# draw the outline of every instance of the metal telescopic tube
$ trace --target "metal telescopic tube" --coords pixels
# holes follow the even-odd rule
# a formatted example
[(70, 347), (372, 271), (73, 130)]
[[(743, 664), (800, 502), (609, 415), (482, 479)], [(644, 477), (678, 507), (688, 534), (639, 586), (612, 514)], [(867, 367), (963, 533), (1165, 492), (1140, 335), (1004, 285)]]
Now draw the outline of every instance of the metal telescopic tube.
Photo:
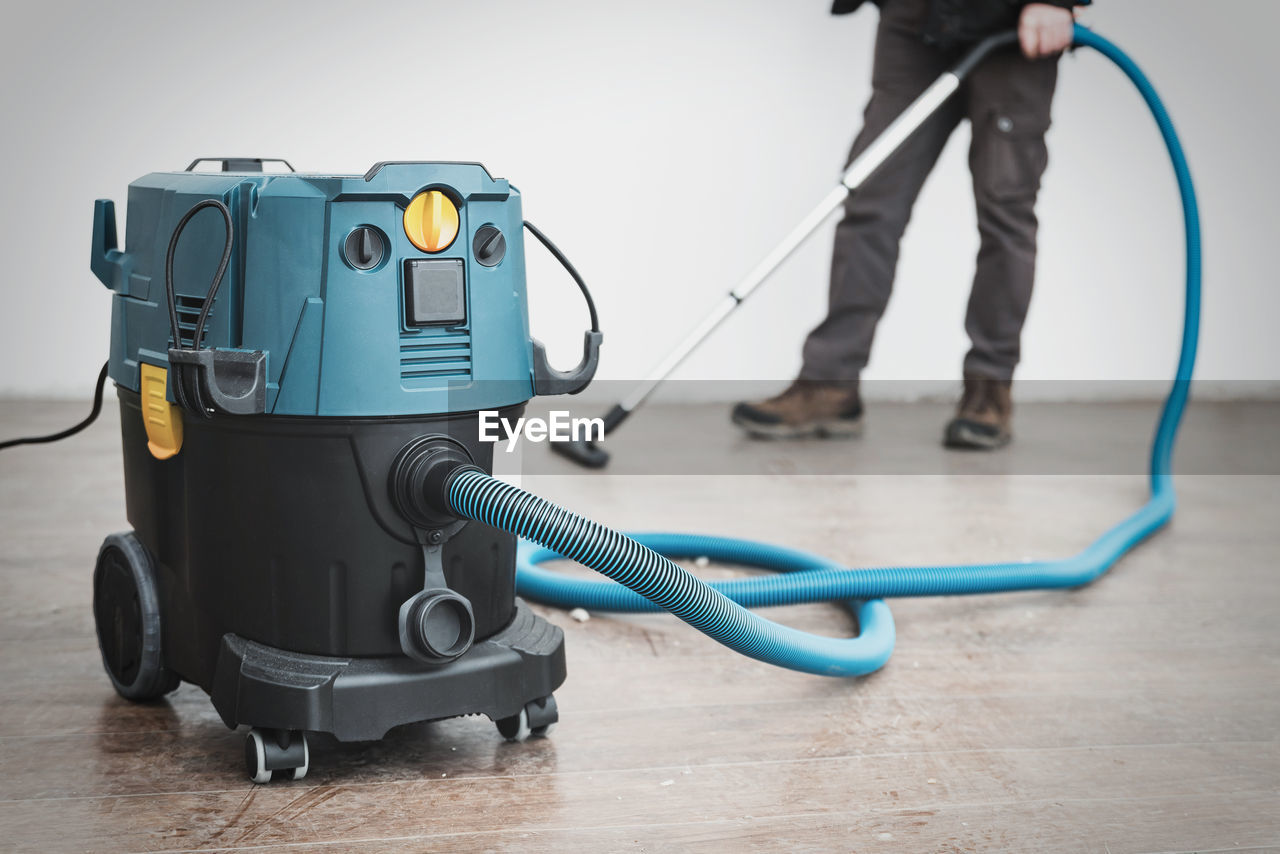
[(897, 150), (959, 87), (961, 79), (956, 73), (949, 71), (941, 76), (923, 92), (876, 137), (846, 169), (841, 183), (851, 191), (857, 188)]
[(833, 213), (842, 206), (848, 196), (885, 162), (911, 134), (923, 124), (959, 87), (962, 78), (954, 72), (947, 72), (934, 82), (861, 153), (847, 167), (838, 186), (834, 188), (725, 297), (617, 406), (628, 413), (642, 404), (657, 387)]

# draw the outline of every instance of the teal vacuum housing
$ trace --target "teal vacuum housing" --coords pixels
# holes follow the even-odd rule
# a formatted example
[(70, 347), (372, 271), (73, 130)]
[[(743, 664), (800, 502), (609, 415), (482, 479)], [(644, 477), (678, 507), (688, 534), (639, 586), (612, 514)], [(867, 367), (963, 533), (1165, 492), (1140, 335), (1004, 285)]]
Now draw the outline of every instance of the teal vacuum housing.
[(573, 372), (555, 372), (529, 331), (520, 194), (475, 163), (379, 163), (362, 176), (264, 172), (259, 159), (223, 159), (220, 172), (159, 171), (130, 185), (125, 249), (118, 250), (113, 202), (96, 202), (91, 269), (113, 293), (110, 374), (120, 399), (128, 516), (134, 531), (106, 538), (95, 573), (95, 616), (106, 669), (118, 692), (132, 699), (155, 699), (187, 680), (205, 689), (228, 726), (251, 725), (245, 752), (251, 778), (304, 774), (310, 758), (304, 732), (327, 731), (344, 740), (376, 739), (398, 724), (478, 713), (492, 717), (507, 736), (544, 732), (557, 717), (552, 692), (565, 678), (562, 633), (515, 600), (515, 537), (435, 512), (420, 500), (429, 463), (456, 459), (492, 472), (492, 446), (478, 441), (478, 411), (491, 409), (514, 419), (533, 395), (577, 392), (593, 377), (601, 335), (587, 332), (582, 363)]
[[(162, 280), (167, 242), (179, 218), (201, 199), (220, 199), (230, 208), (235, 224), (234, 247), (217, 308), (209, 317), (205, 343), (211, 347), (264, 353), (263, 412), (283, 416), (392, 416), (502, 408), (533, 398), (533, 346), (528, 326), (520, 194), (504, 179), (493, 179), (481, 165), (468, 163), (378, 163), (362, 177), (252, 172), (163, 172), (146, 175), (129, 186), (127, 250), (115, 249), (114, 204), (101, 199), (95, 209), (93, 271), (114, 293), (109, 377), (120, 387), (140, 391), (139, 364), (167, 365), (169, 332)], [(174, 272), (184, 333), (191, 333), (223, 246), (223, 227), (215, 216), (194, 218), (177, 249)], [(453, 322), (415, 324), (406, 303), (405, 270), (417, 260), (459, 276), (466, 302)], [(411, 243), (402, 224), (405, 209), (418, 192), (437, 188), (456, 203), (459, 237), (441, 252), (428, 254)], [(477, 261), (469, 238), (483, 228), (497, 228), (506, 242), (506, 255), (495, 266)], [(347, 237), (362, 228), (381, 244), (380, 256), (363, 261), (347, 256)]]

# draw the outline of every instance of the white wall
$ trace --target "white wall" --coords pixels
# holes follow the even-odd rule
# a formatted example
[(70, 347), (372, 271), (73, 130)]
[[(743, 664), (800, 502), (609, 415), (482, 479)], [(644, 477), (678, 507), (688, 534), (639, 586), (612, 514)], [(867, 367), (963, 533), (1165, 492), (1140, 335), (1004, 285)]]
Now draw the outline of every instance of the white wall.
[[(85, 397), (107, 349), (109, 297), (87, 270), (93, 198), (124, 199), (129, 181), (149, 171), (182, 167), (195, 155), (285, 156), (301, 169), (359, 172), (384, 159), (478, 159), (523, 190), (527, 215), (558, 241), (594, 286), (608, 339), (601, 377), (627, 380), (641, 375), (834, 181), (867, 99), (875, 11), (831, 19), (825, 0), (610, 3), (586, 2), (236, 2), (198, 10), (180, 2), (9, 6), (0, 38), (3, 192), (0, 209), (6, 251), (0, 308), (0, 395)], [(1177, 198), (1156, 131), (1129, 85), (1100, 57), (1083, 53), (1064, 62), (1043, 196), (1040, 277), (1024, 342), (1023, 379), (1158, 379), (1171, 372), (1180, 311), (1181, 239)], [(1134, 54), (1157, 82), (1185, 140), (1201, 193), (1206, 230), (1206, 306), (1200, 378), (1280, 381), (1280, 347), (1273, 332), (1280, 306), (1272, 272), (1279, 179), (1275, 165), (1277, 73), (1271, 55), (1280, 9), (1266, 0), (1100, 0), (1087, 21)], [(956, 376), (966, 344), (961, 324), (976, 241), (961, 129), (926, 189), (906, 239), (897, 291), (880, 331), (869, 378), (937, 380)], [(828, 225), (683, 368), (682, 378), (786, 379), (796, 370), (803, 334), (823, 313), (831, 229)], [(531, 251), (534, 329), (565, 363), (575, 359), (584, 317), (571, 283), (543, 255)]]

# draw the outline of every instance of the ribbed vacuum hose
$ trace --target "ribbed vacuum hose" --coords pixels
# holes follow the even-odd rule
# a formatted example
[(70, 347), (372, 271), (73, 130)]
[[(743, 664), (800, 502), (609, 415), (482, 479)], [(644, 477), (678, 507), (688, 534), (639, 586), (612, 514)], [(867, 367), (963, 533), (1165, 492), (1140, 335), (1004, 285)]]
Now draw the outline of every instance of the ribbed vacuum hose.
[[(518, 589), (523, 596), (552, 605), (602, 611), (667, 610), (727, 646), (759, 660), (810, 673), (843, 676), (867, 674), (883, 665), (892, 651), (894, 629), (891, 615), (881, 598), (986, 593), (1081, 586), (1099, 577), (1130, 549), (1163, 526), (1172, 515), (1176, 504), (1171, 473), (1174, 442), (1188, 398), (1198, 339), (1201, 289), (1200, 225), (1194, 187), (1178, 136), (1153, 86), (1132, 59), (1111, 42), (1083, 27), (1075, 26), (1075, 44), (1093, 48), (1114, 62), (1133, 82), (1153, 114), (1171, 158), (1183, 206), (1186, 238), (1185, 318), (1176, 375), (1157, 424), (1150, 458), (1150, 497), (1147, 503), (1075, 556), (1061, 560), (987, 564), (850, 569), (813, 555), (762, 543), (701, 535), (656, 533), (627, 536), (474, 470), (461, 471), (448, 483), (448, 502), (455, 513), (512, 533), (541, 547), (522, 542), (518, 562)], [(785, 627), (751, 613), (745, 608), (831, 600), (850, 601), (858, 616), (860, 635), (851, 639), (819, 637)], [(702, 556), (731, 563), (780, 571), (785, 575), (705, 583), (668, 558)], [(568, 578), (540, 568), (537, 564), (564, 556), (605, 574), (612, 582)]]
[[(453, 476), (446, 489), (450, 506), (456, 513), (539, 544), (557, 554), (595, 570), (638, 594), (658, 609), (669, 611), (695, 628), (736, 651), (765, 662), (792, 669), (832, 676), (860, 675), (880, 668), (893, 649), (893, 624), (886, 605), (878, 601), (856, 605), (861, 634), (849, 640), (817, 636), (779, 625), (752, 613), (666, 557), (630, 537), (469, 467)], [(751, 544), (745, 543), (741, 562), (753, 562)], [(826, 562), (813, 558), (815, 565), (828, 566)]]

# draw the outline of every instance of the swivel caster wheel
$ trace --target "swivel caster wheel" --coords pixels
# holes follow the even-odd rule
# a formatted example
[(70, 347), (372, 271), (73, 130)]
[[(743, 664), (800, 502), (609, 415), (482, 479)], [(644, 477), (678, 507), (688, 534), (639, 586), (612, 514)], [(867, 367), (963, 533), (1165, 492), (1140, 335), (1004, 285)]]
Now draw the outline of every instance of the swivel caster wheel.
[(309, 747), (304, 733), (299, 731), (261, 728), (253, 728), (246, 737), (245, 757), (248, 774), (253, 783), (264, 784), (276, 779), (301, 780), (309, 770)]
[(554, 696), (550, 696), (529, 702), (518, 714), (496, 721), (497, 730), (506, 740), (514, 742), (521, 741), (528, 737), (543, 737), (549, 734), (558, 720), (558, 712)]

